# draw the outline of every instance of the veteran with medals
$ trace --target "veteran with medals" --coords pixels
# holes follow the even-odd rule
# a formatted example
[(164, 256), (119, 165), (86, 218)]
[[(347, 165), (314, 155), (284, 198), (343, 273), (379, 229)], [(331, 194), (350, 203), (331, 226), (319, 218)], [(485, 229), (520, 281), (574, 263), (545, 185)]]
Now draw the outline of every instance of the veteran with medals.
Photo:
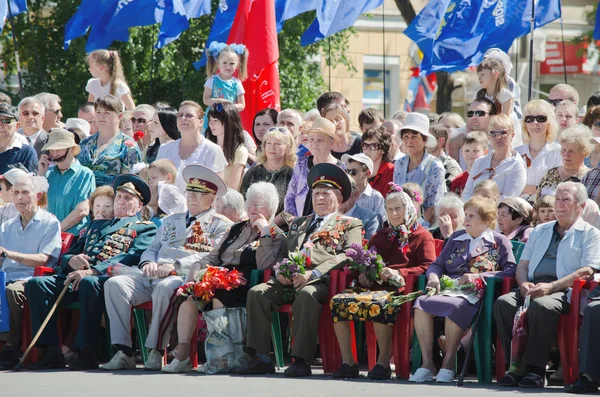
[[(195, 281), (200, 278), (201, 270), (208, 266), (223, 267), (229, 270), (237, 270), (249, 282), (253, 269), (270, 269), (276, 262), (278, 254), (285, 242), (285, 233), (274, 224), (274, 219), (279, 203), (279, 198), (276, 187), (272, 183), (262, 182), (256, 182), (251, 185), (246, 193), (246, 209), (249, 219), (234, 224), (221, 241), (211, 252), (194, 263), (186, 281)], [(177, 318), (178, 344), (175, 349), (176, 357), (171, 363), (163, 367), (162, 372), (174, 373), (187, 372), (192, 369), (190, 354), (190, 339), (197, 325), (198, 311), (198, 302), (191, 300), (186, 300), (179, 308)], [(218, 316), (225, 323), (228, 319), (216, 310), (226, 308), (245, 308), (249, 287), (247, 283), (231, 290), (217, 289), (213, 298), (209, 302), (205, 301), (201, 302), (203, 312), (209, 312), (213, 316)]]
[(172, 309), (169, 304), (175, 290), (183, 284), (183, 278), (179, 276), (188, 272), (191, 264), (206, 256), (221, 239), (232, 223), (229, 219), (216, 213), (212, 206), (217, 196), (223, 196), (227, 191), (227, 187), (221, 178), (213, 171), (200, 165), (189, 165), (183, 171), (183, 177), (186, 182), (186, 197), (188, 209), (185, 213), (171, 215), (164, 218), (150, 247), (142, 254), (139, 266), (145, 277), (122, 275), (112, 277), (105, 283), (105, 303), (110, 322), (111, 341), (115, 347), (116, 353), (110, 362), (103, 365), (100, 369), (115, 370), (136, 368), (131, 336), (131, 307), (152, 301), (152, 318), (145, 346), (152, 349), (144, 366), (145, 370), (161, 370), (163, 364), (163, 355), (174, 320)]
[(237, 372), (247, 374), (275, 373), (275, 367), (269, 357), (271, 338), (271, 313), (284, 304), (284, 288), (293, 287), (297, 292), (293, 305), (293, 319), (292, 330), (294, 341), (292, 352), (294, 362), (285, 372), (285, 376), (292, 377), (311, 376), (310, 362), (317, 346), (318, 326), (322, 305), (326, 302), (329, 288), (329, 271), (340, 270), (348, 259), (345, 252), (353, 243), (360, 244), (362, 236), (362, 224), (360, 220), (344, 216), (338, 212), (339, 206), (348, 199), (351, 193), (351, 183), (345, 172), (335, 164), (323, 163), (313, 166), (308, 175), (308, 183), (312, 190), (312, 199), (315, 213), (309, 216), (297, 218), (291, 223), (286, 242), (278, 257), (279, 262), (288, 257), (289, 253), (301, 251), (311, 259), (304, 275), (298, 275), (289, 280), (277, 271), (273, 280), (250, 289), (247, 299), (247, 335), (246, 350), (250, 358), (249, 363)]
[[(125, 174), (116, 178), (114, 184), (116, 195), (114, 201), (114, 219), (101, 229), (91, 228), (87, 235), (80, 237), (75, 245), (61, 259), (62, 273), (52, 276), (34, 277), (26, 284), (26, 295), (29, 301), (33, 334), (37, 332), (65, 283), (73, 282), (62, 302), (66, 303), (76, 301), (81, 304), (81, 313), (75, 347), (80, 350), (79, 359), (70, 365), (68, 369), (79, 370), (98, 369), (96, 350), (104, 307), (104, 284), (108, 280), (107, 271), (109, 267), (118, 264), (134, 267), (139, 264), (141, 255), (150, 245), (156, 233), (156, 226), (151, 222), (141, 222), (136, 214), (150, 199), (150, 189), (144, 180), (135, 175)], [(60, 345), (60, 340), (57, 327), (57, 313), (51, 319), (35, 346), (46, 348), (46, 353), (43, 360), (30, 366), (30, 369), (48, 369), (63, 368), (65, 364)]]

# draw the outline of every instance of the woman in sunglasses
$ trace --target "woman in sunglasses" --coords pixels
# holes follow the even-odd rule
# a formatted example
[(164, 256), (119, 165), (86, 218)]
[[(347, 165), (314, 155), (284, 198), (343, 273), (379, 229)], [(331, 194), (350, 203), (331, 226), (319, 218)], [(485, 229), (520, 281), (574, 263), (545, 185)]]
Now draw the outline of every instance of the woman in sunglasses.
[(562, 159), (560, 155), (561, 146), (555, 141), (558, 129), (553, 107), (547, 101), (538, 99), (529, 102), (524, 108), (523, 131), (523, 139), (525, 144), (515, 149), (523, 158), (527, 167), (527, 174), (526, 185), (522, 192), (521, 197), (526, 200), (532, 202), (536, 192), (538, 184), (547, 171), (551, 168), (557, 167), (562, 164)]
[(262, 142), (260, 150), (257, 159), (258, 164), (247, 171), (243, 179), (240, 189), (240, 193), (246, 198), (246, 193), (251, 185), (258, 182), (268, 182), (274, 185), (279, 195), (279, 205), (275, 214), (279, 214), (283, 209), (283, 205), (289, 182), (292, 177), (292, 173), (297, 161), (296, 149), (293, 137), (286, 127), (271, 127), (261, 136)]
[[(600, 137), (600, 106), (593, 106), (588, 108), (586, 113), (581, 123), (591, 129), (593, 137)], [(596, 145), (595, 146), (589, 156), (584, 160), (584, 164), (589, 168), (593, 168), (600, 165), (600, 146)]]
[(492, 146), (492, 150), (485, 156), (476, 160), (472, 167), (462, 195), (463, 202), (468, 200), (474, 195), (474, 189), (478, 182), (491, 179), (498, 185), (501, 200), (505, 197), (512, 197), (519, 196), (522, 192), (526, 184), (527, 172), (525, 162), (519, 153), (511, 149), (512, 142), (514, 135), (513, 123), (508, 116), (501, 114), (491, 118), (489, 124), (489, 133)]
[(394, 164), (391, 160), (392, 136), (384, 127), (367, 129), (363, 134), (362, 139), (362, 152), (366, 155), (373, 161), (373, 170), (377, 170), (369, 179), (369, 183), (373, 189), (377, 190), (384, 196), (389, 192), (389, 183), (393, 181)]
[(589, 128), (581, 125), (577, 125), (563, 131), (559, 139), (559, 143), (561, 148), (562, 165), (549, 169), (539, 183), (536, 194), (535, 200), (540, 197), (547, 195), (553, 196), (559, 183), (568, 181), (575, 182), (581, 182), (583, 177), (590, 170), (584, 163), (584, 159), (588, 156), (592, 149), (590, 142), (592, 136)]

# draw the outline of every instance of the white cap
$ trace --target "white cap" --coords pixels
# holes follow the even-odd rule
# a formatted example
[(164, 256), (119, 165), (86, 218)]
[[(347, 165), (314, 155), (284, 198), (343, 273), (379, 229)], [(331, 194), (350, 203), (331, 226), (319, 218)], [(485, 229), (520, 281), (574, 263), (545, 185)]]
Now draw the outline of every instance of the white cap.
[(19, 178), (28, 174), (24, 171), (22, 169), (16, 168), (12, 168), (0, 176), (0, 179), (4, 179), (8, 181), (11, 185), (14, 185)]
[(171, 184), (164, 183), (159, 187), (158, 204), (159, 208), (167, 215), (171, 215), (175, 214), (187, 212), (187, 204), (185, 196), (182, 194), (176, 186)]
[(407, 115), (405, 120), (404, 125), (400, 130), (401, 135), (403, 130), (412, 130), (420, 133), (427, 138), (425, 146), (429, 148), (437, 147), (437, 140), (429, 131), (429, 118), (425, 115), (420, 113), (412, 112)]
[(350, 160), (360, 163), (365, 165), (369, 171), (373, 172), (374, 165), (372, 159), (367, 156), (366, 154), (362, 153), (357, 153), (359, 154), (352, 155), (344, 154), (341, 159), (344, 163), (348, 165)]
[(89, 122), (83, 119), (77, 118), (69, 118), (67, 120), (64, 128), (67, 129), (71, 128), (75, 128), (79, 129), (84, 133), (86, 137), (90, 135), (91, 126), (90, 126)]

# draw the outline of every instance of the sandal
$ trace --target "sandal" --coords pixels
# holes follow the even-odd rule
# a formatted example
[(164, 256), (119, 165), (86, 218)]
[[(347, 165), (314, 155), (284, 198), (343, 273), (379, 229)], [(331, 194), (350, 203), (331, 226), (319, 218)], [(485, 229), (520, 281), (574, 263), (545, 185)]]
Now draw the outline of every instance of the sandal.
[(519, 387), (528, 388), (544, 388), (546, 384), (546, 380), (545, 377), (543, 377), (535, 373), (529, 373), (521, 379), (518, 385)]
[(523, 377), (523, 376), (515, 374), (516, 373), (506, 372), (503, 378), (499, 380), (497, 382), (499, 386), (506, 387), (518, 387), (520, 382)]

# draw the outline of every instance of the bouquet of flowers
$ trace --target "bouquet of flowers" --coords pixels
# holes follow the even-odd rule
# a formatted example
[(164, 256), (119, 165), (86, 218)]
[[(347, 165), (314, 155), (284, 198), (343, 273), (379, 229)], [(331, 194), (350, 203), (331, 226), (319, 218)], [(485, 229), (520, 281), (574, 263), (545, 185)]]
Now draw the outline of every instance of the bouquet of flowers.
[[(443, 275), (440, 279), (440, 294), (450, 296), (459, 296), (463, 297), (473, 304), (480, 300), (484, 294), (484, 284), (482, 278), (476, 278), (471, 282), (459, 285), (459, 279), (453, 279), (446, 275)], [(428, 296), (436, 295), (436, 290), (431, 288), (428, 292)]]
[[(375, 246), (369, 248), (361, 246), (360, 244), (354, 243), (345, 252), (350, 261), (347, 265), (348, 269), (359, 274), (365, 274), (370, 281), (382, 283), (380, 276), (382, 269), (386, 266), (380, 254), (378, 254)], [(388, 278), (388, 283), (398, 288), (403, 287), (404, 283), (403, 284), (400, 276)]]
[[(280, 262), (274, 265), (273, 269), (276, 274), (280, 274), (287, 279), (291, 280), (298, 275), (303, 275), (306, 273), (306, 269), (311, 265), (311, 258), (304, 253), (298, 252), (288, 253), (288, 258), (285, 258)], [(283, 299), (287, 303), (291, 303), (295, 300), (296, 292), (293, 287), (288, 287), (284, 289)]]
[(207, 302), (213, 298), (217, 289), (229, 290), (228, 291), (246, 284), (246, 280), (243, 275), (236, 270), (229, 271), (225, 268), (208, 266), (206, 271), (201, 277), (199, 281), (193, 282), (189, 282), (178, 288), (176, 295), (185, 299), (198, 301)]
[(410, 302), (422, 295), (424, 295), (424, 291), (419, 290), (408, 294), (402, 294), (398, 292), (393, 293), (388, 296), (388, 302), (383, 309), (387, 310), (397, 310), (401, 306), (406, 303)]

